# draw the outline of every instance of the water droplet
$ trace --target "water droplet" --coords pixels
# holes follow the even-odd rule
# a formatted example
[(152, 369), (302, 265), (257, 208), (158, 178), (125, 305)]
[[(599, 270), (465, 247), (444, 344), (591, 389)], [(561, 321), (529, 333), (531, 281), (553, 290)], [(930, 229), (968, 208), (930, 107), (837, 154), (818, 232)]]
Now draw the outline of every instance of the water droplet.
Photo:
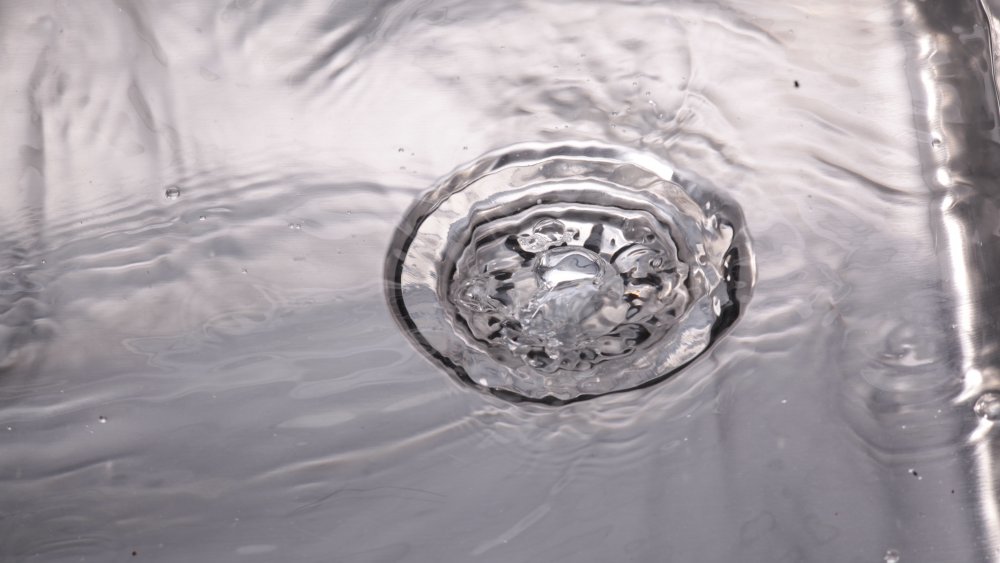
[(107, 418), (104, 416), (99, 416), (98, 418), (99, 422), (103, 424), (107, 422)]
[(181, 189), (176, 186), (171, 186), (166, 189), (165, 193), (165, 197), (169, 199), (176, 199), (180, 197), (181, 193)]
[(887, 563), (898, 563), (902, 560), (898, 551), (894, 549), (888, 549), (885, 553), (883, 560)]
[[(463, 381), (530, 399), (563, 401), (636, 387), (666, 376), (696, 358), (734, 320), (723, 313), (733, 307), (733, 296), (745, 296), (749, 283), (736, 290), (727, 279), (747, 280), (748, 271), (729, 276), (729, 271), (747, 267), (748, 262), (726, 260), (733, 232), (742, 229), (742, 218), (732, 204), (710, 207), (728, 210), (711, 220), (702, 212), (706, 200), (723, 197), (706, 189), (696, 202), (683, 186), (640, 165), (647, 156), (601, 146), (610, 162), (594, 161), (585, 146), (522, 150), (491, 156), (495, 163), (473, 162), (450, 191), (439, 190), (430, 208), (437, 221), (426, 221), (426, 208), (404, 223), (413, 226), (403, 254), (387, 271), (400, 291), (391, 306), (422, 334), (433, 337), (415, 341), (432, 354), (446, 354), (461, 370)], [(443, 314), (410, 316), (408, 307), (426, 308), (429, 303)], [(469, 170), (492, 170), (488, 175), (462, 177)], [(519, 178), (532, 178), (530, 195), (521, 194), (527, 189)], [(489, 216), (478, 216), (486, 207), (475, 202), (489, 199)], [(406, 281), (394, 279), (402, 271), (411, 272)], [(443, 280), (434, 272), (455, 272)], [(739, 256), (749, 256), (749, 248), (740, 248)], [(483, 345), (469, 348), (470, 340)]]
[(982, 394), (975, 403), (974, 410), (976, 416), (991, 421), (995, 421), (1000, 420), (1000, 393), (991, 391)]

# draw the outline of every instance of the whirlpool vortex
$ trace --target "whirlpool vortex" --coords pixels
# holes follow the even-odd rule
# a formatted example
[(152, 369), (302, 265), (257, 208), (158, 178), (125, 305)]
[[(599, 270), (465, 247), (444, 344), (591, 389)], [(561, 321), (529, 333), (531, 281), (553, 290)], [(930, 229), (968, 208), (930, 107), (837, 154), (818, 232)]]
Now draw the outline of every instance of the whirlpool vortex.
[(406, 215), (387, 256), (386, 277), (390, 308), (411, 340), (461, 380), (509, 399), (525, 399), (557, 404), (647, 385), (668, 378), (708, 349), (736, 321), (750, 295), (754, 278), (754, 263), (740, 207), (702, 179), (677, 173), (669, 164), (650, 154), (588, 142), (556, 145), (522, 145), (487, 155), (454, 173), (416, 202)]

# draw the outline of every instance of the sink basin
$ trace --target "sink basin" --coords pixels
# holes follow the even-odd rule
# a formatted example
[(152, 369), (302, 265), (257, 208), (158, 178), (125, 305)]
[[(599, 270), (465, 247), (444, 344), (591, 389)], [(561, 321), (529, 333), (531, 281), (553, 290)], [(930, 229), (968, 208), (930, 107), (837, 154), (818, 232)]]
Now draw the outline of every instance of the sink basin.
[[(0, 5), (0, 305), (0, 550), (5, 561), (246, 561), (361, 562), (541, 561), (927, 563), (1000, 561), (997, 451), (1000, 414), (1000, 190), (996, 0), (751, 1), (471, 0), (209, 0), (194, 2), (37, 0)], [(611, 165), (598, 180), (567, 164), (564, 185), (544, 192), (565, 206), (555, 216), (530, 214), (502, 239), (491, 225), (504, 194), (552, 171), (539, 163), (530, 178), (509, 167), (527, 155), (523, 147), (549, 147), (543, 159), (653, 162), (683, 201), (719, 236), (718, 253), (678, 242), (681, 225), (648, 201), (617, 215), (597, 196), (612, 179), (637, 190), (640, 176)], [(684, 308), (674, 293), (652, 301), (648, 340), (620, 332), (637, 300), (686, 280), (680, 270), (717, 275)], [(689, 310), (705, 313), (698, 346), (666, 362), (662, 346), (684, 347)], [(674, 261), (621, 262), (622, 238), (668, 258)], [(403, 281), (425, 280), (434, 300), (400, 304)], [(471, 170), (498, 181), (480, 192), (452, 180)], [(441, 208), (449, 213), (446, 231), (412, 230)], [(519, 267), (517, 294), (505, 305), (496, 290)], [(489, 333), (489, 308), (504, 305), (506, 332)], [(748, 277), (733, 281), (726, 251), (736, 247)], [(444, 243), (453, 240), (489, 250), (469, 258)], [(667, 237), (643, 239), (638, 226), (662, 224)], [(386, 264), (417, 264), (406, 280)], [(488, 281), (461, 285), (466, 266)], [(517, 374), (543, 374), (529, 385), (514, 384)], [(406, 263), (408, 249), (437, 249)], [(651, 282), (642, 267), (668, 272)], [(573, 363), (558, 347), (572, 341)], [(502, 272), (496, 262), (524, 258)]]

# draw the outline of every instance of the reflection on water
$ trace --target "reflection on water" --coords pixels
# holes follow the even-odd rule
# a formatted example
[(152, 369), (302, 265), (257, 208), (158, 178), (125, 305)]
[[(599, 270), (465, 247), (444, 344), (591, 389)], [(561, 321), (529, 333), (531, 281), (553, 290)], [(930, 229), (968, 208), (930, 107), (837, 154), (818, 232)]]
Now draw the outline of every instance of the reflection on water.
[[(995, 201), (997, 103), (990, 54), (993, 17), (976, 1), (863, 0), (846, 6), (793, 0), (635, 2), (603, 0), (446, 1), (266, 0), (76, 3), (52, 0), (0, 5), (0, 131), (4, 205), (0, 207), (0, 487), (0, 545), (12, 561), (560, 561), (875, 561), (893, 554), (902, 562), (997, 561), (995, 440), (987, 393), (998, 389), (993, 267), (1000, 202)], [(515, 404), (467, 389), (441, 374), (399, 331), (382, 294), (383, 264), (398, 225), (418, 195), (476, 156), (524, 142), (603, 142), (653, 155), (701, 177), (742, 208), (759, 274), (752, 299), (729, 335), (679, 374), (657, 386), (562, 406)]]

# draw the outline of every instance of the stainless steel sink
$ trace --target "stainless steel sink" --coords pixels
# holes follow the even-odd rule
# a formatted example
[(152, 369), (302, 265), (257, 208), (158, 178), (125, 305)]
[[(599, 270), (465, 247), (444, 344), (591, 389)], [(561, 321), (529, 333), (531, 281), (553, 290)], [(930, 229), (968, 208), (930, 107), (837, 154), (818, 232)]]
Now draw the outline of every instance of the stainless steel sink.
[[(12, 0), (0, 3), (0, 471), (0, 561), (316, 561), (359, 562), (544, 561), (926, 563), (1000, 561), (997, 452), (1000, 394), (1000, 190), (1000, 111), (996, 65), (999, 3), (958, 0), (753, 1), (467, 0), (208, 0), (199, 2)], [(579, 261), (559, 275), (606, 280), (618, 314), (597, 318), (597, 307), (566, 311), (582, 293), (541, 293), (528, 276), (522, 300), (548, 298), (528, 351), (519, 332), (485, 335), (490, 319), (452, 313), (433, 322), (402, 321), (394, 269), (428, 212), (449, 211), (447, 237), (492, 246), (482, 261), (462, 258), (428, 230), (419, 242), (440, 252), (416, 260), (428, 288), (463, 263), (485, 268), (506, 251), (487, 228), (477, 240), (469, 209), (489, 219), (505, 190), (551, 174), (511, 175), (465, 204), (441, 207), (440, 193), (472, 194), (452, 179), (508, 171), (528, 146), (557, 161), (597, 159), (610, 179), (638, 182), (609, 161), (652, 162), (709, 217), (727, 201), (751, 279), (743, 277), (738, 312), (679, 362), (650, 363), (672, 337), (650, 338), (636, 354), (624, 337), (602, 376), (641, 372), (617, 385), (568, 387), (542, 380), (539, 389), (561, 389), (559, 400), (503, 379), (530, 367), (561, 377), (585, 377), (546, 348), (550, 333), (579, 339), (575, 354), (624, 322), (626, 289), (646, 278), (609, 258), (622, 244), (605, 237), (590, 246), (559, 229), (537, 250)], [(572, 206), (600, 204), (598, 184), (544, 195), (567, 198), (564, 223), (577, 230), (605, 222), (634, 243), (639, 233), (600, 209), (580, 221)], [(443, 316), (448, 305), (419, 302), (403, 312)], [(552, 226), (531, 215), (523, 241)], [(532, 276), (548, 263), (521, 247)], [(655, 216), (657, 207), (644, 203), (628, 212)], [(457, 337), (415, 333), (456, 327)], [(677, 256), (697, 261), (696, 244)]]

